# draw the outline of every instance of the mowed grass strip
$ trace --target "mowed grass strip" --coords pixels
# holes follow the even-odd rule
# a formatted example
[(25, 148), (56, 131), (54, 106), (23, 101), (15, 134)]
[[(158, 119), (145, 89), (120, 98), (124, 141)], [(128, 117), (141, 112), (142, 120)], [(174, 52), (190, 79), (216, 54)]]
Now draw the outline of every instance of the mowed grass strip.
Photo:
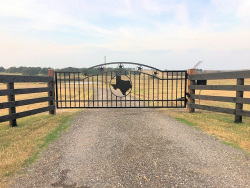
[(66, 130), (69, 126), (69, 123), (73, 117), (77, 114), (78, 110), (69, 110), (58, 110), (57, 115), (47, 115), (47, 113), (40, 114), (18, 119), (18, 127), (10, 127), (8, 122), (2, 123), (0, 125), (0, 157), (1, 161), (0, 166), (0, 188), (8, 177), (8, 176), (13, 174), (14, 172), (18, 172), (21, 168), (31, 163), (37, 159), (42, 150), (52, 141), (58, 137), (62, 131)]
[(181, 110), (169, 109), (163, 109), (165, 111), (179, 121), (184, 123), (190, 126), (194, 126), (199, 129), (211, 135), (216, 137), (222, 141), (222, 142), (232, 146), (236, 148), (240, 148), (250, 153), (250, 117), (243, 117), (243, 123), (237, 123), (239, 124), (234, 123), (234, 116), (229, 114), (225, 114), (213, 112), (205, 111), (200, 111), (196, 109), (196, 113), (187, 113), (185, 109)]

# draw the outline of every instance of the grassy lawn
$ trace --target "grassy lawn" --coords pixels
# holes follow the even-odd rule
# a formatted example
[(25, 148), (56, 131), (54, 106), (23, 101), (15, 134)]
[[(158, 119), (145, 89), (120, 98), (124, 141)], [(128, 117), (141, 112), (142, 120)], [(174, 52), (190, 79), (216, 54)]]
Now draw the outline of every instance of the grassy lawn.
[(11, 175), (15, 172), (19, 172), (21, 168), (26, 166), (36, 160), (43, 149), (47, 147), (49, 143), (59, 136), (61, 132), (65, 131), (69, 127), (69, 123), (78, 111), (73, 109), (69, 111), (65, 110), (58, 110), (57, 115), (47, 115), (49, 112), (45, 113), (18, 119), (18, 127), (10, 127), (8, 122), (0, 123), (0, 156), (1, 160), (0, 167), (0, 187), (4, 187), (4, 181)]

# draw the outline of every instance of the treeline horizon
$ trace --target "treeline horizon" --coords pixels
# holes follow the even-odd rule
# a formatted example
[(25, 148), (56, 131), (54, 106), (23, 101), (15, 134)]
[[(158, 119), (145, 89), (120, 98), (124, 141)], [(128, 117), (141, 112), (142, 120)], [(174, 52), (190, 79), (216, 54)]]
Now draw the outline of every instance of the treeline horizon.
[[(53, 68), (49, 67), (27, 67), (23, 66), (17, 67), (12, 67), (5, 69), (5, 68), (1, 66), (0, 68), (0, 72), (20, 74), (27, 76), (45, 75), (44, 76), (48, 75), (48, 70)], [(55, 69), (54, 69), (55, 71), (60, 72), (79, 72), (83, 74), (85, 74), (85, 73), (88, 68), (81, 68), (69, 67), (65, 67), (67, 68)], [(100, 72), (100, 68), (94, 68), (89, 70), (88, 69), (88, 74), (95, 74), (99, 72)], [(112, 70), (119, 69), (117, 68), (112, 68), (108, 67), (107, 66), (106, 71)], [(131, 70), (131, 68), (125, 68), (125, 70)]]

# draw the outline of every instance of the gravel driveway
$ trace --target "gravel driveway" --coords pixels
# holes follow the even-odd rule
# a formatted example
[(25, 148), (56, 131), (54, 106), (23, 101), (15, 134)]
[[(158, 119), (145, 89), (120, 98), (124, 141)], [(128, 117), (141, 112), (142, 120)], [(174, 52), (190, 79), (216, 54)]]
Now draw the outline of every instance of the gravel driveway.
[(26, 170), (28, 172), (21, 175), (14, 180), (11, 187), (29, 187), (44, 188), (48, 187), (79, 188), (83, 188), (126, 187), (131, 188), (144, 187), (148, 188), (167, 187), (250, 187), (250, 161), (248, 156), (239, 150), (223, 144), (215, 138), (207, 135), (196, 129), (183, 124), (171, 118), (163, 112), (152, 109), (90, 109), (82, 111), (74, 121), (69, 129), (61, 138), (54, 142), (32, 166)]

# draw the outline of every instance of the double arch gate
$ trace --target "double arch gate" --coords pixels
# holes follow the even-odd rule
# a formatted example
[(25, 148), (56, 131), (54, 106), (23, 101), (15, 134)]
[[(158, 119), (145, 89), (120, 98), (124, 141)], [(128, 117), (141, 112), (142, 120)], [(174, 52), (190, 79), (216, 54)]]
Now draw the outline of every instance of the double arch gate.
[[(153, 67), (137, 63), (123, 62), (110, 63), (102, 64), (88, 68), (83, 72), (55, 72), (56, 90), (56, 102), (57, 108), (186, 108), (186, 96), (187, 74), (187, 70), (169, 71), (163, 71)], [(130, 68), (126, 68), (125, 65), (130, 65)], [(116, 66), (112, 67), (107, 68), (106, 66)]]

